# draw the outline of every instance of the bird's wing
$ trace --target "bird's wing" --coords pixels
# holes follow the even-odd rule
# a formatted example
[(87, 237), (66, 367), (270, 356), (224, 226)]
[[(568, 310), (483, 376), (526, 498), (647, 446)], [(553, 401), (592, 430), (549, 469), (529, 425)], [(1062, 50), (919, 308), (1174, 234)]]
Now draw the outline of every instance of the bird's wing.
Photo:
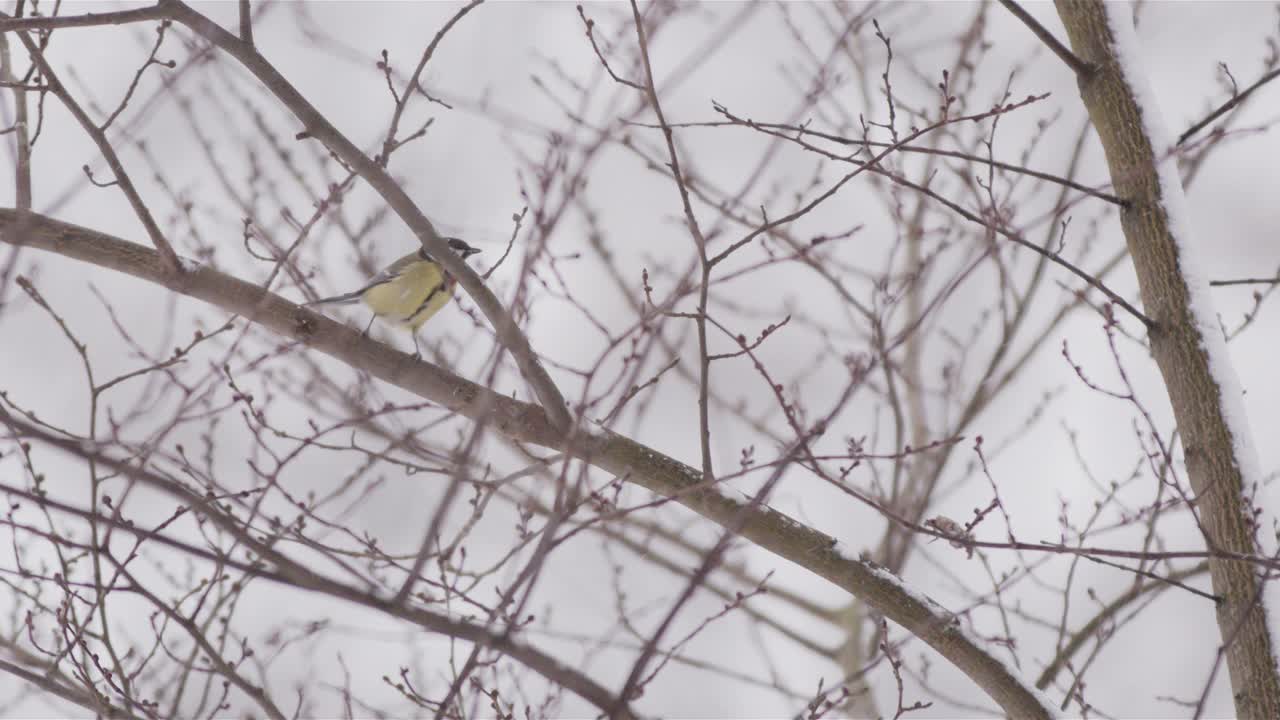
[(365, 286), (351, 292), (305, 303), (303, 306), (311, 306), (327, 304), (349, 304), (361, 301), (364, 293), (373, 288), (393, 281), (400, 275), (404, 267), (400, 260), (376, 274)]

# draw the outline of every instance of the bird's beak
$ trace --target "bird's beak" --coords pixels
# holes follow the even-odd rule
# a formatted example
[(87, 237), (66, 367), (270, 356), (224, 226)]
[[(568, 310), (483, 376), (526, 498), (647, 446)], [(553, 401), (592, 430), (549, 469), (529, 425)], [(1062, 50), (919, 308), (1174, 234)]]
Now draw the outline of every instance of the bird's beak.
[(472, 255), (480, 253), (482, 249), (471, 247), (469, 247), (464, 255), (464, 259)]

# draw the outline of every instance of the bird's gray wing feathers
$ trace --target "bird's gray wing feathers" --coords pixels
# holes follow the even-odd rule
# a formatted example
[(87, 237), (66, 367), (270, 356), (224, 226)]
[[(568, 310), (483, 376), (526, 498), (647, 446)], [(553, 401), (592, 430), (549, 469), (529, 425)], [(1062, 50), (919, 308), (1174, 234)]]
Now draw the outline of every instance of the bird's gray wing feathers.
[(366, 285), (351, 292), (335, 296), (320, 299), (303, 304), (303, 307), (328, 304), (352, 304), (360, 301), (364, 293), (374, 287), (389, 282), (399, 275), (399, 271), (393, 271), (389, 268), (381, 271)]

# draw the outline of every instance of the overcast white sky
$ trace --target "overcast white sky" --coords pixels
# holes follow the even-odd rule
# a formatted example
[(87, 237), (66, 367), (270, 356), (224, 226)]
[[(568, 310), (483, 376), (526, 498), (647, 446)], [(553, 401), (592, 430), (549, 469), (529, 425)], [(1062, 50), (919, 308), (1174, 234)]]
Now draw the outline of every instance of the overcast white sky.
[[(537, 88), (535, 77), (563, 91), (552, 67), (585, 79), (597, 66), (573, 3), (493, 2), (476, 9), (445, 39), (425, 75), (427, 89), (455, 107), (414, 105), (407, 126), (434, 117), (428, 136), (398, 154), (392, 167), (428, 215), (483, 248), (482, 267), (500, 254), (512, 212), (521, 209), (520, 155), (544, 152), (546, 133), (512, 127), (565, 127), (564, 114)], [(1086, 518), (1098, 493), (1081, 476), (1066, 429), (1102, 482), (1124, 478), (1138, 459), (1129, 408), (1083, 390), (1059, 352), (1066, 338), (1076, 360), (1109, 381), (1114, 379), (1098, 317), (1085, 311), (1058, 328), (1015, 386), (972, 429), (994, 446), (1020, 427), (1046, 391), (1063, 390), (1037, 426), (991, 465), (1021, 540), (1057, 540), (1061, 499), (1075, 518)], [(396, 68), (407, 71), (456, 4), (316, 2), (306, 12), (364, 59), (320, 53), (299, 28), (292, 6), (272, 6), (254, 32), (264, 55), (357, 144), (370, 148), (385, 129), (392, 102), (373, 62), (384, 47)], [(1145, 3), (1137, 35), (1164, 118), (1175, 135), (1225, 97), (1218, 65), (1225, 62), (1242, 86), (1260, 76), (1266, 36), (1280, 37), (1272, 3)], [(1243, 136), (1217, 149), (1187, 193), (1196, 239), (1212, 279), (1273, 274), (1280, 265), (1280, 143), (1274, 131)], [(1184, 716), (1188, 711), (1154, 696), (1194, 696), (1210, 669), (1219, 634), (1206, 600), (1168, 592), (1102, 654), (1090, 675), (1089, 698), (1116, 717)], [(436, 667), (446, 658), (444, 641), (416, 641), (412, 657), (403, 648), (409, 629), (334, 604), (261, 586), (238, 616), (242, 632), (271, 628), (283, 620), (330, 619), (341, 631), (305, 650), (314, 665), (275, 666), (271, 686), (286, 699), (294, 682), (333, 681), (339, 650), (361, 691), (387, 699), (381, 679), (403, 664)], [(712, 100), (756, 121), (783, 121), (797, 100), (787, 73), (801, 56), (775, 5), (763, 5), (708, 62), (662, 98), (671, 121), (713, 120)], [(1016, 162), (1038, 120), (1057, 119), (1028, 164), (1059, 173), (1084, 112), (1069, 71), (1008, 14), (993, 7), (972, 108), (993, 103), (1013, 68), (1012, 97), (1050, 92), (1048, 100), (1005, 118), (995, 155)], [(613, 148), (592, 167), (587, 190), (610, 246), (638, 289), (641, 269), (690, 257), (676, 190), (629, 154)], [(26, 250), (17, 262), (84, 337), (103, 376), (133, 366), (86, 283), (108, 297), (141, 343), (153, 347), (166, 331), (155, 319), (166, 298), (156, 287)], [(611, 563), (622, 562), (628, 571), (620, 580), (653, 623), (682, 585), (632, 557), (606, 555), (597, 540), (584, 540), (555, 554), (539, 587), (539, 605), (560, 631), (591, 634), (615, 622)], [(83, 429), (85, 394), (77, 356), (37, 307), (15, 302), (0, 309), (0, 387), (53, 421)], [(35, 208), (69, 221), (143, 242), (137, 219), (114, 189), (84, 188), (82, 165), (102, 166), (90, 144), (51, 97), (35, 165)], [(247, 272), (237, 210), (221, 200), (181, 112), (162, 99), (135, 128), (181, 193), (190, 199), (219, 269)], [(154, 35), (150, 25), (59, 31), (49, 53), (74, 90), (113, 105)], [(804, 704), (706, 672), (673, 666), (649, 689), (639, 708), (669, 717), (770, 717), (796, 712)], [(1280, 313), (1269, 304), (1251, 329), (1230, 345), (1264, 474), (1280, 469), (1280, 384), (1274, 380)], [(941, 41), (974, 16), (974, 3), (886, 4), (878, 14), (898, 53), (935, 75), (895, 78), (898, 90), (926, 106), (931, 82), (955, 49)], [(775, 637), (762, 654), (740, 621), (712, 624), (689, 648), (689, 655), (809, 691), (839, 671)], [(855, 183), (797, 230), (801, 237), (864, 223), (856, 241), (841, 246), (841, 261), (878, 268), (896, 229), (869, 183)], [(840, 381), (841, 364), (830, 350), (866, 351), (853, 336), (826, 341), (803, 329), (762, 350), (772, 371), (791, 382), (803, 373), (799, 400), (821, 408)], [(877, 541), (884, 521), (807, 477), (781, 487), (771, 504), (857, 548)], [(684, 462), (698, 462), (697, 416), (689, 388), (673, 383), (656, 393), (646, 422), (618, 429)], [(225, 123), (208, 94), (230, 108), (252, 103), (287, 144), (298, 127), (229, 61), (184, 87), (213, 134)], [(724, 297), (756, 307), (832, 318), (832, 295), (802, 270), (783, 266), (760, 282), (729, 284)], [(757, 160), (762, 142), (740, 130), (688, 130), (678, 133), (696, 171), (734, 189)], [(590, 363), (602, 346), (581, 317), (548, 299), (536, 307), (529, 330), (533, 345), (567, 367)], [(400, 483), (351, 523), (379, 530), (389, 546), (415, 546), (435, 489)], [(743, 6), (725, 1), (689, 11), (656, 39), (652, 55), (659, 80)], [(611, 328), (627, 327), (634, 313), (600, 268), (585, 260), (558, 266), (578, 299)], [(762, 551), (746, 548), (738, 555), (760, 574), (833, 608), (847, 600), (836, 588)], [(304, 255), (322, 290), (341, 290), (360, 281), (348, 246), (321, 237)], [(773, 160), (755, 201), (800, 187), (814, 171), (814, 158), (787, 149)], [(752, 365), (744, 360), (717, 369), (716, 386), (761, 408), (771, 402)], [(903, 577), (949, 608), (967, 602), (945, 575), (919, 554)], [(1032, 680), (1051, 654), (1053, 635), (1024, 623), (1017, 631), (1022, 669)], [(1136, 385), (1167, 432), (1169, 408), (1156, 368), (1131, 351)], [(984, 480), (951, 486), (936, 510), (961, 518), (990, 497)], [(717, 462), (732, 468), (743, 446), (757, 441), (745, 424), (728, 424), (715, 434)], [(944, 311), (960, 334), (974, 322), (972, 303), (985, 302), (989, 286), (963, 286)], [(1280, 114), (1280, 84), (1262, 89), (1235, 127), (1263, 126)], [(934, 655), (932, 679), (954, 697), (989, 706), (974, 686)], [(1226, 324), (1234, 326), (1251, 303), (1250, 289), (1218, 289), (1211, 296)], [(1076, 583), (1112, 598), (1130, 577), (1084, 564)], [(938, 542), (925, 553), (980, 586), (986, 570)], [(385, 262), (414, 248), (395, 219), (383, 223), (375, 247)], [(585, 224), (575, 215), (551, 237), (557, 255), (586, 251)], [(606, 652), (585, 668), (608, 686), (622, 683), (630, 657)], [(428, 326), (441, 337), (476, 338), (465, 315), (450, 307)], [(802, 3), (786, 9), (822, 53), (830, 40)], [(130, 151), (144, 193), (167, 219), (174, 206)], [(605, 33), (630, 20), (624, 5), (586, 5)], [(1089, 140), (1082, 180), (1101, 185), (1107, 173), (1095, 138)], [(10, 716), (56, 717), (67, 709), (32, 698), (8, 710)], [(249, 173), (245, 155), (222, 135), (218, 149), (235, 179)], [(871, 434), (881, 420), (868, 405), (866, 415), (846, 415), (843, 435)], [(1192, 529), (1174, 523), (1164, 535), (1171, 550), (1202, 547)], [(198, 3), (196, 7), (231, 28), (235, 23), (235, 3)], [(363, 187), (350, 196), (344, 210), (359, 219), (377, 206)], [(1280, 498), (1273, 486), (1262, 493), (1266, 548)], [(530, 635), (572, 665), (581, 659), (579, 646)], [(1220, 675), (1208, 717), (1231, 713), (1228, 688)], [(295, 216), (306, 216), (312, 196), (281, 182)], [(341, 472), (319, 457), (294, 469), (297, 478)], [(1059, 38), (1066, 36), (1047, 2), (1027, 5)], [(219, 311), (182, 300), (178, 313), (220, 323)], [(1124, 268), (1109, 284), (1137, 302), (1132, 273)], [(689, 606), (688, 622), (717, 611), (719, 601), (703, 598)], [(1119, 225), (1109, 214), (1098, 242), (1120, 248)], [(14, 190), (8, 161), (0, 175), (0, 204), (9, 204)], [(1019, 587), (1021, 603), (1057, 602), (1042, 589)], [(913, 717), (954, 717), (963, 710), (941, 703)], [(67, 2), (63, 14), (129, 6)], [(458, 372), (475, 371), (483, 354), (463, 352)], [(870, 55), (877, 42), (867, 26), (854, 39)], [(1080, 598), (1069, 612), (1083, 621), (1097, 608)], [(892, 685), (884, 672), (874, 678), (883, 708)], [(0, 675), (0, 698), (19, 691), (21, 683)], [(716, 532), (694, 522), (688, 535), (709, 542)], [(508, 376), (497, 389), (527, 397), (522, 385)], [(161, 57), (185, 58), (180, 41), (171, 39)], [(506, 548), (500, 533), (491, 549), (477, 540), (477, 557)], [(0, 457), (0, 475), (15, 478), (21, 467)], [(1061, 583), (1065, 562), (1046, 568), (1046, 579)], [(240, 461), (234, 441), (226, 442), (225, 467)], [(589, 710), (569, 696), (562, 711), (580, 715)], [(223, 76), (238, 82), (244, 97), (226, 94)], [(599, 102), (586, 110), (595, 122), (610, 116)], [(851, 107), (860, 108), (860, 90), (844, 85)], [(149, 74), (138, 97), (151, 97), (157, 78)], [(925, 359), (925, 373), (940, 374), (941, 358)], [(494, 286), (508, 291), (515, 280), (499, 272)], [(576, 393), (576, 380), (562, 371), (555, 376)], [(977, 615), (996, 635), (998, 616)], [(180, 252), (193, 253), (191, 238), (177, 237)], [(1146, 498), (1150, 484), (1132, 490), (1134, 503)], [(924, 646), (914, 642), (904, 653), (914, 661)], [(300, 164), (312, 171), (311, 155), (299, 150)], [(264, 197), (263, 217), (280, 212)], [(744, 255), (730, 270), (761, 259)], [(0, 592), (0, 616), (11, 602)]]

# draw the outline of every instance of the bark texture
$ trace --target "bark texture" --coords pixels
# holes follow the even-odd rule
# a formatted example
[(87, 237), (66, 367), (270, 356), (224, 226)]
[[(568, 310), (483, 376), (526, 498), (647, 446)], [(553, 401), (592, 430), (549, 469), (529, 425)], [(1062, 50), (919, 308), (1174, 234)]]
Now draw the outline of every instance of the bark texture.
[[(1149, 330), (1150, 348), (1162, 375), (1182, 437), (1188, 478), (1196, 495), (1196, 509), (1210, 549), (1247, 554), (1257, 553), (1253, 516), (1246, 499), (1241, 467), (1248, 460), (1237, 457), (1220, 387), (1210, 369), (1210, 356), (1190, 306), (1191, 291), (1162, 197), (1157, 164), (1169, 148), (1154, 148), (1145, 131), (1138, 99), (1126, 79), (1118, 62), (1106, 4), (1091, 1), (1057, 0), (1057, 8), (1076, 54), (1091, 67), (1089, 72), (1078, 76), (1079, 90), (1103, 145), (1116, 193), (1129, 203), (1121, 212), (1121, 225), (1138, 278), (1145, 313), (1156, 325)], [(1262, 598), (1262, 581), (1252, 564), (1223, 558), (1209, 559), (1213, 591), (1220, 598), (1216, 611), (1238, 718), (1280, 718), (1280, 686)], [(1208, 242), (1209, 238), (1182, 238), (1183, 243)], [(1197, 296), (1206, 297), (1209, 288), (1196, 288)]]

